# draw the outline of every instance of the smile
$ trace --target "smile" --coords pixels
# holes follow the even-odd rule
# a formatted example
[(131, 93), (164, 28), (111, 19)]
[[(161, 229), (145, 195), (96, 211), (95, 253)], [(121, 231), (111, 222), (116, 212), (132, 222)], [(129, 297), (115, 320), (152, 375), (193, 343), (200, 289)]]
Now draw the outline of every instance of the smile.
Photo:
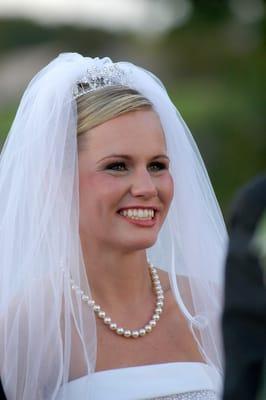
[(154, 217), (155, 213), (154, 209), (126, 209), (128, 210), (123, 210), (119, 211), (119, 214), (133, 220), (152, 220)]

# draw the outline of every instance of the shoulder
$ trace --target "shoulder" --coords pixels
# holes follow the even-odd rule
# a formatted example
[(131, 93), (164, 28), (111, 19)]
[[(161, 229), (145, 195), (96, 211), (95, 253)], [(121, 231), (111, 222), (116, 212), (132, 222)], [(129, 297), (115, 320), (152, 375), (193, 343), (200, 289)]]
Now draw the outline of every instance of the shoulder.
[[(173, 340), (171, 349), (175, 355), (175, 360), (182, 361), (204, 362), (203, 358), (200, 352), (192, 332), (188, 321), (186, 317), (183, 313), (172, 291), (168, 273), (159, 269), (158, 273), (164, 290), (165, 300), (165, 307), (162, 319), (165, 336)], [(183, 275), (176, 276), (176, 283), (183, 301), (189, 312), (194, 314), (192, 297), (189, 278)]]
[[(191, 290), (190, 281), (188, 277), (184, 275), (176, 275), (175, 277), (177, 286), (178, 286), (179, 291), (182, 298), (187, 304), (192, 304), (192, 297)], [(171, 303), (177, 307), (177, 303), (174, 297), (172, 290), (168, 272), (165, 271), (159, 268), (158, 269), (159, 278), (160, 278), (164, 293), (170, 300), (171, 298)]]

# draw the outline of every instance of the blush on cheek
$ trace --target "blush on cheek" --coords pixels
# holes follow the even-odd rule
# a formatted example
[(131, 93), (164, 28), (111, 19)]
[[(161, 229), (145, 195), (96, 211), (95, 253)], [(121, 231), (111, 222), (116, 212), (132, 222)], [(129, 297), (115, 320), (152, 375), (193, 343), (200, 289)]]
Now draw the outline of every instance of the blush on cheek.
[(125, 193), (126, 190), (125, 185), (121, 180), (114, 176), (105, 172), (96, 172), (88, 173), (88, 172), (81, 175), (79, 184), (80, 196), (80, 203), (81, 213), (82, 211), (87, 221), (91, 210), (93, 210), (93, 215), (89, 217), (96, 219), (96, 215), (101, 218), (108, 212), (118, 208), (118, 204), (121, 198)]
[(171, 204), (174, 194), (174, 182), (172, 177), (173, 176), (169, 174), (170, 182), (169, 181), (170, 195), (170, 202)]
[(170, 204), (172, 200), (174, 193), (174, 188), (173, 179), (170, 173), (166, 175), (165, 175), (163, 179), (161, 189), (162, 189), (161, 192), (163, 194), (165, 202)]

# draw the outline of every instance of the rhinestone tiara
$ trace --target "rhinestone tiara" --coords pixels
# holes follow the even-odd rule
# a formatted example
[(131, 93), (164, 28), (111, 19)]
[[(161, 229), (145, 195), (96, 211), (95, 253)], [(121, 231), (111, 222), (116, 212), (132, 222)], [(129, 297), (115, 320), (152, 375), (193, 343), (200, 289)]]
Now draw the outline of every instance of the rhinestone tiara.
[(116, 64), (111, 64), (100, 67), (96, 65), (91, 67), (86, 70), (86, 75), (77, 81), (75, 86), (73, 90), (73, 97), (76, 99), (81, 96), (92, 91), (108, 86), (115, 86), (119, 85), (125, 86), (129, 86), (129, 78), (121, 68)]

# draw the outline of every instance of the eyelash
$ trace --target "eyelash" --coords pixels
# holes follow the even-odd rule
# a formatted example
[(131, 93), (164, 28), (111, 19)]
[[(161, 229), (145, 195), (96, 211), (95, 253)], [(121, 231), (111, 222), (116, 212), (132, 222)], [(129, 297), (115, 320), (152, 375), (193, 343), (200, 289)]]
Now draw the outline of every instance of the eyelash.
[[(119, 172), (124, 172), (122, 171), (126, 170), (126, 166), (125, 162), (114, 162), (112, 163), (107, 165), (105, 169), (110, 170), (116, 171)], [(167, 169), (167, 165), (161, 162), (152, 162), (148, 167), (155, 166), (158, 168), (156, 172), (159, 171)], [(118, 169), (122, 167), (124, 168), (122, 169)]]

